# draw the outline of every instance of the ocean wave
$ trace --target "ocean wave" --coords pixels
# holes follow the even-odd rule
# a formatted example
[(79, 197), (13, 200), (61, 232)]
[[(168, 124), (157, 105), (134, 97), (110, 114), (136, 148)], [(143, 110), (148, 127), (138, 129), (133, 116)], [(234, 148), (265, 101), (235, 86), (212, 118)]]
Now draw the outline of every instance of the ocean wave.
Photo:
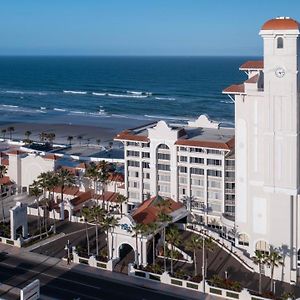
[(39, 95), (41, 96), (49, 94), (45, 92), (31, 91), (26, 91), (10, 90), (4, 90), (6, 91), (2, 91), (2, 93), (11, 94), (27, 95)]
[(122, 98), (146, 98), (149, 96), (145, 95), (133, 95), (119, 94), (115, 94), (109, 93), (107, 94), (109, 97)]
[(40, 110), (46, 110), (46, 107), (40, 107)]
[(70, 94), (79, 94), (84, 95), (88, 93), (85, 91), (79, 91), (67, 90), (63, 90), (63, 93)]
[(177, 99), (173, 97), (155, 97), (156, 100), (163, 100), (170, 101), (174, 101)]
[(230, 100), (221, 100), (220, 103), (231, 104), (235, 103), (234, 102)]
[(3, 104), (2, 106), (4, 107), (13, 108), (17, 108), (20, 106), (12, 105), (7, 105)]
[(12, 113), (12, 112), (19, 113), (41, 113), (41, 111), (36, 109), (21, 107), (14, 105), (7, 105), (3, 104), (1, 105), (0, 106), (0, 111), (4, 111)]
[(66, 109), (57, 108), (53, 108), (54, 111), (65, 112), (66, 112)]
[(177, 117), (168, 116), (158, 115), (146, 115), (148, 114), (144, 115), (144, 117), (148, 118), (157, 119), (164, 120), (164, 119), (168, 120), (185, 121), (191, 120), (189, 118)]
[(105, 96), (108, 94), (104, 93), (92, 92), (92, 95), (99, 96)]

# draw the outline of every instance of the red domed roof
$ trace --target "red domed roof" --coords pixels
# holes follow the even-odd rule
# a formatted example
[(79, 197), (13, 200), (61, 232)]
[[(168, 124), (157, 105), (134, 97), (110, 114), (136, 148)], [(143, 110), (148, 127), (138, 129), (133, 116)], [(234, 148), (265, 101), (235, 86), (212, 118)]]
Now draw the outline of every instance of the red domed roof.
[(264, 30), (298, 30), (299, 28), (299, 23), (295, 20), (290, 18), (280, 17), (278, 18), (269, 20), (266, 22), (264, 24), (261, 29)]

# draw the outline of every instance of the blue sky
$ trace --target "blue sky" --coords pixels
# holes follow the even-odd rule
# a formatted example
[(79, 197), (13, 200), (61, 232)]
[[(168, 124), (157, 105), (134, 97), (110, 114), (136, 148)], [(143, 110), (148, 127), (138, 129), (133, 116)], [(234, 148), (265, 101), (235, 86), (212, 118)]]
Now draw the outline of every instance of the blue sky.
[(300, 0), (253, 0), (249, 1), (239, 0), (47, 0), (2, 0), (0, 4), (0, 55), (254, 55), (262, 55), (262, 44), (258, 34), (259, 29), (265, 20), (281, 15), (288, 16), (300, 20)]

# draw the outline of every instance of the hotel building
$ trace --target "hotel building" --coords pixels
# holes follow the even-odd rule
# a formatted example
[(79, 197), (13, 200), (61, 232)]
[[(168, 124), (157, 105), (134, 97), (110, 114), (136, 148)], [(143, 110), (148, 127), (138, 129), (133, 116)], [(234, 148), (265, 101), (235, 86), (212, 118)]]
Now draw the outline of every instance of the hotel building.
[(130, 210), (151, 196), (158, 194), (161, 196), (185, 203), (187, 208), (191, 211), (196, 221), (215, 227), (221, 228), (222, 218), (226, 217), (230, 219), (234, 218), (235, 208), (234, 132), (234, 128), (221, 127), (219, 123), (211, 122), (204, 114), (195, 121), (184, 124), (174, 124), (161, 121), (121, 132), (114, 140), (123, 142), (125, 155), (125, 186)]

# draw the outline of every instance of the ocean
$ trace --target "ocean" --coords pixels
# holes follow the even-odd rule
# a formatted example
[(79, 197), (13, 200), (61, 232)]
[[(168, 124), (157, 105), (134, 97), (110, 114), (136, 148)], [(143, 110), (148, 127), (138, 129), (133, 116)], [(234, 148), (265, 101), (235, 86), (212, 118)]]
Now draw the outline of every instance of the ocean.
[(220, 121), (226, 124), (233, 124), (234, 118), (234, 105), (227, 95), (222, 95), (222, 90), (229, 85), (243, 81), (247, 76), (237, 69), (244, 61), (258, 58), (240, 57), (0, 57), (0, 123), (14, 122), (76, 124), (101, 125), (101, 118), (129, 118), (148, 121), (159, 119), (184, 120), (194, 119), (201, 114), (207, 114), (211, 119)]

